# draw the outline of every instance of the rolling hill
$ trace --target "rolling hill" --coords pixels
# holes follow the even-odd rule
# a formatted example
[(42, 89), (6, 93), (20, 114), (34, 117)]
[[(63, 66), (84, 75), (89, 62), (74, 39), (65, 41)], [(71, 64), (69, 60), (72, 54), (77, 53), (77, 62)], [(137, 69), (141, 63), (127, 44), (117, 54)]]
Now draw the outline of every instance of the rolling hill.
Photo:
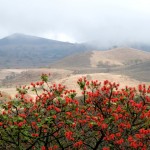
[(116, 48), (118, 49), (113, 49), (105, 51), (96, 51), (84, 52), (68, 56), (50, 65), (51, 69), (46, 68), (30, 69), (0, 69), (0, 90), (5, 92), (9, 91), (13, 96), (16, 92), (14, 87), (19, 85), (30, 84), (30, 82), (40, 81), (40, 75), (43, 73), (51, 73), (50, 82), (53, 83), (61, 83), (72, 89), (76, 89), (79, 93), (79, 89), (76, 84), (77, 79), (82, 76), (86, 76), (89, 80), (96, 79), (102, 81), (106, 79), (119, 83), (124, 87), (125, 85), (132, 86), (136, 86), (142, 82), (143, 83), (150, 84), (150, 52), (146, 52), (139, 50), (128, 48)]
[(117, 49), (113, 49), (105, 51), (96, 51), (86, 52), (66, 57), (56, 63), (52, 64), (51, 67), (57, 68), (61, 68), (74, 69), (76, 74), (81, 73), (110, 73), (126, 75), (141, 81), (149, 82), (150, 80), (150, 52), (143, 51), (135, 49), (129, 48), (115, 48)]
[(88, 52), (80, 53), (68, 56), (56, 62), (51, 64), (50, 67), (55, 68), (55, 67), (58, 68), (70, 68), (68, 69), (75, 68), (89, 68), (89, 67), (91, 68), (90, 62), (90, 58), (91, 58), (93, 52), (92, 51), (90, 52), (91, 51)]
[[(40, 75), (43, 73), (51, 73), (50, 80), (49, 80), (51, 85), (54, 83), (58, 84), (60, 83), (66, 86), (66, 88), (71, 89), (76, 89), (77, 92), (80, 96), (81, 92), (78, 85), (77, 86), (77, 81), (80, 77), (84, 76), (85, 77), (89, 80), (98, 80), (101, 82), (105, 81), (103, 80), (108, 80), (112, 82), (120, 83), (120, 88), (124, 88), (127, 85), (131, 87), (136, 86), (141, 83), (141, 81), (140, 81), (128, 76), (120, 74), (108, 73), (85, 73), (75, 74), (74, 71), (67, 70), (63, 69), (54, 69), (40, 68), (38, 69), (4, 69), (0, 70), (0, 91), (3, 92), (8, 93), (12, 96), (16, 96), (14, 95), (17, 94), (16, 87), (20, 86), (21, 85), (30, 85), (31, 81), (32, 82), (40, 81)], [(149, 86), (150, 82), (142, 82)], [(35, 96), (32, 91), (30, 91), (30, 95)]]
[(149, 60), (150, 60), (150, 53), (148, 52), (143, 51), (135, 49), (129, 48), (115, 48), (117, 49), (113, 49), (105, 51), (92, 51), (88, 52), (80, 53), (66, 57), (59, 61), (53, 64), (52, 65), (52, 66), (56, 67), (60, 67), (67, 68), (65, 67), (71, 68), (75, 67), (88, 68), (98, 68), (119, 67), (127, 66), (131, 65), (140, 64)]

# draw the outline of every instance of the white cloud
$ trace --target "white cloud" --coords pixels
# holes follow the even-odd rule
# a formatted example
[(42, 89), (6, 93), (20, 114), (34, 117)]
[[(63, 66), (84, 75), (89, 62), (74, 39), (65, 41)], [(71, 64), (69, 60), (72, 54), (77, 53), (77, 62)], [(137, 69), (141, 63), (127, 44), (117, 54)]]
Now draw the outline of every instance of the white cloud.
[(0, 37), (16, 32), (41, 36), (52, 38), (57, 40), (74, 41), (82, 42), (85, 41), (93, 41), (95, 40), (105, 44), (115, 42), (133, 41), (150, 42), (150, 32), (149, 28), (150, 24), (150, 10), (149, 8), (150, 4), (150, 0), (10, 0), (0, 0)]

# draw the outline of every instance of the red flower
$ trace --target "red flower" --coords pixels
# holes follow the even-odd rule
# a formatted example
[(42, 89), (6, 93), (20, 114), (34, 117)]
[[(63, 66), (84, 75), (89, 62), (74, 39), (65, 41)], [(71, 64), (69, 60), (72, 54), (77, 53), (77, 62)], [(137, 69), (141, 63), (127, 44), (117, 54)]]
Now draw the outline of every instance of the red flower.
[(112, 133), (109, 137), (110, 140), (113, 140), (115, 137), (114, 133), (113, 135)]
[(46, 148), (47, 147), (43, 146), (42, 145), (41, 150), (46, 150)]
[(102, 150), (110, 150), (110, 148), (108, 147), (103, 147)]
[(24, 122), (19, 122), (18, 125), (19, 129), (20, 128), (24, 125)]
[(132, 142), (131, 142), (130, 146), (136, 149), (138, 146), (138, 144), (134, 141)]
[(31, 122), (31, 125), (34, 126), (36, 125), (36, 122)]
[(0, 126), (4, 125), (2, 124), (4, 123), (0, 122)]
[(121, 133), (119, 132), (115, 134), (117, 135), (115, 136), (120, 137), (121, 135)]
[(104, 123), (100, 125), (102, 126), (100, 127), (103, 129), (105, 129), (109, 126), (105, 123)]
[(74, 145), (74, 147), (78, 148), (79, 147), (83, 144), (83, 141), (79, 140), (81, 141), (76, 142)]
[(66, 115), (71, 116), (71, 112), (66, 112)]
[(39, 135), (40, 134), (35, 133), (30, 134), (34, 137), (38, 137)]
[(68, 140), (73, 140), (75, 139), (71, 136), (73, 136), (73, 132), (69, 131), (64, 133), (66, 134), (65, 135)]
[(61, 112), (61, 109), (57, 107), (54, 108), (56, 112)]
[(55, 145), (53, 147), (54, 150), (58, 149), (58, 147), (59, 146)]
[(26, 114), (19, 114), (19, 116), (25, 119), (27, 117)]
[(52, 118), (55, 119), (58, 117), (55, 115), (53, 115)]
[(116, 141), (116, 145), (117, 144), (121, 145), (124, 141), (125, 140), (121, 138), (121, 139)]
[(133, 141), (133, 137), (130, 135), (129, 134), (128, 141), (131, 142)]

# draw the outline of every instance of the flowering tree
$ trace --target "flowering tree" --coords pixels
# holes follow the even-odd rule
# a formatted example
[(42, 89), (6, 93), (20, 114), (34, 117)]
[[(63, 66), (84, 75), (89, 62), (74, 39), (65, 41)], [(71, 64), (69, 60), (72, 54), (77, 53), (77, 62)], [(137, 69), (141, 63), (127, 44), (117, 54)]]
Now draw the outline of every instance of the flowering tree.
[[(125, 89), (119, 89), (119, 84), (113, 83), (106, 80), (103, 84), (96, 81), (89, 81), (85, 78), (80, 78), (77, 82), (82, 92), (82, 97), (77, 100), (76, 91), (74, 90), (68, 90), (61, 84), (56, 85), (56, 84), (51, 85), (48, 81), (48, 75), (44, 74), (41, 76), (42, 82), (31, 83), (31, 87), (24, 86), (17, 89), (19, 93), (16, 98), (1, 106), (0, 123), (0, 149), (23, 150), (37, 149), (48, 150), (73, 150), (115, 150), (130, 150), (135, 149), (142, 150), (146, 150), (150, 149), (150, 95), (149, 97), (150, 87), (146, 88), (146, 85), (139, 85), (138, 89), (126, 87)], [(25, 96), (30, 88), (36, 93), (36, 100)], [(42, 92), (37, 89), (41, 88)]]

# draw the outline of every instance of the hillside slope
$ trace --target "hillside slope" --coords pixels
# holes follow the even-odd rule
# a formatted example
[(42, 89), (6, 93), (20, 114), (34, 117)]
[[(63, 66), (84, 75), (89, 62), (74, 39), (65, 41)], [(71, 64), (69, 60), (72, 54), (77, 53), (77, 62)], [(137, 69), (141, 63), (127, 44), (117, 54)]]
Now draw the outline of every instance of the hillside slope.
[(56, 41), (38, 37), (20, 34), (13, 34), (13, 35), (0, 39), (0, 68), (27, 68), (42, 67), (49, 66), (50, 63), (58, 60), (66, 56), (80, 52), (86, 51), (88, 48), (84, 45), (65, 42)]
[(92, 56), (93, 52), (83, 52), (85, 53), (80, 53), (73, 55), (68, 56), (56, 62), (51, 64), (50, 66), (54, 68), (56, 67), (57, 68), (70, 68), (68, 69), (75, 68), (81, 68), (79, 69), (84, 68), (88, 68), (90, 67), (91, 69), (91, 64), (90, 59)]
[(94, 51), (81, 53), (74, 55), (73, 55), (66, 57), (59, 61), (53, 64), (52, 65), (52, 66), (57, 67), (61, 67), (66, 68), (66, 67), (70, 68), (74, 67), (91, 68), (102, 68), (115, 67), (128, 66), (138, 64), (140, 64), (146, 61), (150, 60), (150, 52), (147, 52), (139, 50), (128, 48), (115, 48), (117, 49), (113, 49), (105, 51)]
[(86, 52), (66, 57), (58, 62), (51, 65), (51, 67), (57, 68), (61, 68), (74, 69), (75, 74), (90, 73), (111, 73), (125, 75), (129, 76), (138, 80), (141, 81), (149, 82), (150, 80), (150, 52), (147, 52), (130, 48), (118, 48), (114, 49), (105, 51), (96, 51)]
[(90, 57), (91, 62), (91, 66), (94, 67), (101, 67), (102, 65), (105, 66), (121, 66), (128, 65), (139, 64), (148, 60), (150, 60), (150, 53), (148, 52), (143, 51), (135, 49), (129, 48), (115, 48), (117, 49), (113, 49), (105, 51), (93, 51), (93, 54), (91, 58)]

